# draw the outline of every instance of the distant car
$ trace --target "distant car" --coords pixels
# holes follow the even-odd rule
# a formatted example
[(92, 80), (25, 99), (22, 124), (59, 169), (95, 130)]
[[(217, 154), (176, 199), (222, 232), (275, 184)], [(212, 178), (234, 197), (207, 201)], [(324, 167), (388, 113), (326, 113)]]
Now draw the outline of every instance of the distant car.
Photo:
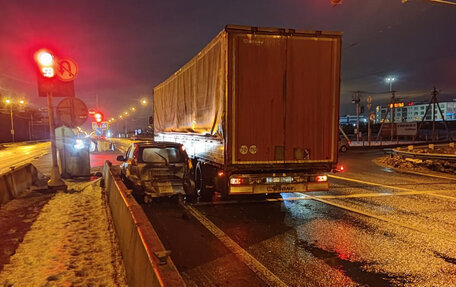
[(346, 152), (348, 149), (350, 145), (350, 141), (349, 141), (344, 137), (340, 137), (339, 140), (338, 146), (338, 150), (341, 152)]
[(168, 142), (134, 142), (128, 149), (125, 156), (118, 156), (117, 160), (122, 162), (121, 166), (121, 176), (128, 188), (133, 189), (134, 195), (142, 199), (147, 203), (156, 197), (170, 197), (177, 194), (181, 197), (184, 195), (193, 196), (195, 193), (195, 184), (191, 175), (191, 163), (185, 150), (181, 144)]

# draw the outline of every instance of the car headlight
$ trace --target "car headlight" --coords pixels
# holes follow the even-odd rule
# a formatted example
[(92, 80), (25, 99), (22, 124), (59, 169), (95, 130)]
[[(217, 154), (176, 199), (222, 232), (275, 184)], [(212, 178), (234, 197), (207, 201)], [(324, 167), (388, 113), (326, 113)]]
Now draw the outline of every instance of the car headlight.
[(80, 139), (76, 139), (75, 141), (74, 148), (77, 150), (83, 149), (85, 146), (84, 141)]

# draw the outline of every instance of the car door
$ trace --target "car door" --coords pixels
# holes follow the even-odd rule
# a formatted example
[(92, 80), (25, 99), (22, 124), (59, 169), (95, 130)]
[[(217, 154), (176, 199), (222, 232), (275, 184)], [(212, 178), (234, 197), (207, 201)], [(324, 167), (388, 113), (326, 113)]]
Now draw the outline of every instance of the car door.
[[(126, 153), (124, 157), (125, 159), (125, 160), (121, 165), (121, 173), (125, 176), (127, 175), (127, 171), (129, 166), (129, 155), (132, 149), (132, 148), (131, 144), (129, 148), (128, 148)], [(130, 162), (131, 164), (131, 159)]]

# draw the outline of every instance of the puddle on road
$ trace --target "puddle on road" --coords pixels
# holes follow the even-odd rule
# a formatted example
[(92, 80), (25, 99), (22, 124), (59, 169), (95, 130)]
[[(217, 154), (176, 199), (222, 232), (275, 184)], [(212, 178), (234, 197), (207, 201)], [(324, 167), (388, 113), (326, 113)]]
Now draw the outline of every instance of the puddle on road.
[(295, 244), (299, 247), (310, 253), (315, 257), (322, 260), (331, 267), (337, 269), (357, 283), (370, 286), (389, 286), (404, 285), (411, 282), (405, 278), (407, 277), (390, 275), (386, 273), (378, 273), (364, 270), (363, 267), (366, 263), (360, 262), (354, 262), (341, 258), (338, 253), (325, 250), (303, 240), (297, 240)]

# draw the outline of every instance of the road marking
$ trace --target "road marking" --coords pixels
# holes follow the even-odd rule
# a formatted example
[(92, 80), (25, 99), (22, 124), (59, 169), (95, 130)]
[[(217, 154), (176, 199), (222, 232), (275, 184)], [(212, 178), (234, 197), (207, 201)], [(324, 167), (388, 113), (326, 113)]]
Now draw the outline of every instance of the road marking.
[(413, 171), (404, 171), (394, 168), (390, 168), (392, 169), (399, 173), (408, 173), (413, 174), (430, 177), (437, 178), (446, 179), (454, 181), (456, 181), (456, 177), (447, 176), (434, 174), (427, 174), (419, 172)]
[(429, 195), (433, 195), (433, 196), (445, 198), (449, 199), (456, 200), (456, 197), (445, 195), (430, 193), (429, 194)]
[(438, 233), (407, 224), (381, 216), (377, 215), (367, 212), (354, 208), (346, 206), (336, 203), (320, 198), (306, 194), (305, 196), (309, 197), (311, 199), (336, 207), (356, 213), (369, 217), (371, 217), (383, 221), (397, 225), (411, 230), (426, 234), (437, 238), (446, 240), (451, 242), (456, 243), (456, 240), (454, 236), (448, 236), (444, 234)]
[(245, 264), (261, 279), (270, 286), (282, 286), (286, 287), (287, 285), (273, 273), (263, 265), (245, 250), (241, 247), (233, 240), (213, 223), (207, 218), (197, 210), (191, 206), (183, 205), (184, 208), (189, 212), (207, 229), (222, 242), (223, 245), (227, 248), (235, 255)]
[(368, 182), (360, 180), (349, 178), (332, 175), (328, 175), (329, 177), (337, 179), (349, 181), (369, 185), (382, 187), (386, 188), (400, 190), (405, 192), (400, 193), (396, 193), (392, 195), (407, 195), (420, 194), (424, 194), (445, 198), (452, 199), (456, 199), (456, 197), (449, 196), (437, 194), (434, 193), (437, 192), (452, 192), (452, 190), (430, 191), (417, 191), (407, 188), (400, 187), (388, 185), (379, 184), (379, 183)]
[(381, 184), (377, 183), (369, 182), (361, 180), (344, 177), (337, 176), (333, 175), (328, 175), (328, 177), (342, 180), (359, 183), (369, 185), (376, 186), (393, 189), (405, 191), (412, 191), (411, 189), (394, 186)]

